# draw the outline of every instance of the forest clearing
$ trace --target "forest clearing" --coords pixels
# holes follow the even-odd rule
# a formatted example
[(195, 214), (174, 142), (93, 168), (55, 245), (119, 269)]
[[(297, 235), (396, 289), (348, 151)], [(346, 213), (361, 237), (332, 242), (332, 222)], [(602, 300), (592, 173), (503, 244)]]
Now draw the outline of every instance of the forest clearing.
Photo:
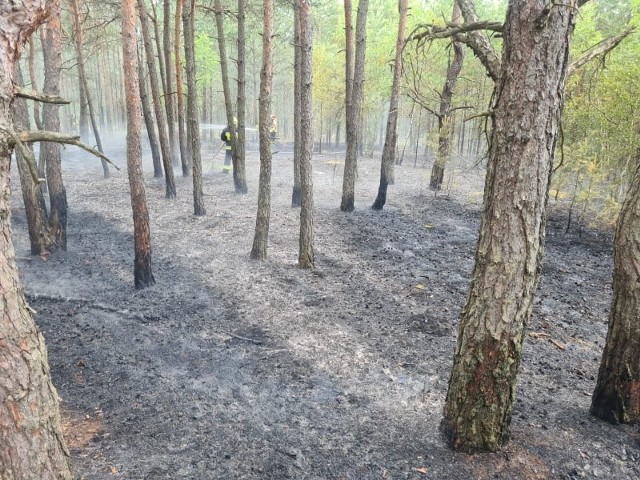
[(102, 180), (99, 162), (87, 155), (69, 151), (62, 167), (69, 198), (69, 248), (44, 261), (31, 256), (20, 197), (14, 196), (14, 239), (27, 297), (46, 338), (53, 379), (61, 398), (65, 430), (75, 472), (79, 479), (456, 479), (639, 478), (640, 447), (637, 426), (613, 426), (590, 416), (588, 410), (606, 332), (607, 313), (611, 299), (611, 231), (564, 232), (567, 212), (553, 203), (542, 280), (525, 344), (509, 444), (499, 453), (469, 456), (449, 450), (439, 429), (460, 312), (467, 292), (477, 236), (484, 170), (465, 160), (452, 163), (452, 190), (435, 195), (428, 188), (430, 165), (398, 165), (387, 209), (379, 213), (368, 208), (377, 189), (379, 158), (362, 158), (358, 172), (356, 211), (349, 213), (339, 211), (342, 151), (313, 157), (317, 264), (311, 271), (296, 267), (298, 209), (291, 209), (292, 159), (290, 151), (275, 154), (269, 260), (257, 261), (249, 259), (255, 214), (258, 161), (255, 150), (247, 155), (248, 195), (235, 195), (231, 177), (222, 173), (221, 154), (212, 169), (209, 161), (218, 145), (208, 144), (205, 151), (204, 186), (208, 215), (193, 217), (190, 179), (179, 179), (177, 199), (164, 199), (162, 182), (147, 176), (156, 285), (137, 292), (131, 283), (132, 229), (126, 174), (118, 172)]

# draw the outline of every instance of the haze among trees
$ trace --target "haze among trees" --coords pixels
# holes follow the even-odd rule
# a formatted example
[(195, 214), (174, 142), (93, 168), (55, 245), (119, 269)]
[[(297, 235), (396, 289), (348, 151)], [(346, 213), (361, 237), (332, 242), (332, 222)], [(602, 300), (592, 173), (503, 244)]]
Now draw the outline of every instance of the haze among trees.
[[(540, 277), (549, 203), (567, 210), (566, 232), (615, 227), (613, 296), (609, 328), (591, 410), (592, 415), (613, 423), (636, 423), (640, 417), (640, 314), (638, 212), (640, 201), (640, 44), (635, 28), (640, 20), (639, 0), (542, 2), (537, 0), (488, 1), (347, 0), (343, 2), (187, 0), (101, 2), (94, 0), (0, 2), (0, 190), (0, 302), (3, 312), (0, 332), (0, 479), (71, 478), (70, 461), (61, 431), (57, 394), (49, 376), (46, 348), (25, 299), (11, 241), (9, 173), (14, 152), (35, 262), (74, 247), (67, 242), (67, 198), (62, 176), (65, 143), (90, 151), (104, 167), (98, 182), (110, 175), (109, 162), (127, 166), (134, 226), (132, 250), (135, 254), (131, 288), (142, 289), (154, 285), (146, 181), (163, 176), (167, 210), (175, 197), (188, 194), (174, 178), (177, 167), (193, 188), (195, 217), (211, 214), (202, 182), (206, 147), (219, 145), (222, 127), (231, 127), (234, 189), (239, 200), (249, 191), (258, 191), (254, 243), (245, 255), (262, 262), (268, 258), (272, 161), (280, 147), (293, 150), (292, 208), (300, 207), (298, 267), (314, 269), (313, 157), (331, 151), (344, 175), (341, 195), (334, 203), (345, 217), (372, 204), (377, 213), (394, 201), (393, 166), (409, 164), (426, 175), (432, 195), (445, 196), (458, 187), (460, 166), (472, 164), (486, 169), (483, 208), (474, 268), (460, 324), (442, 422), (452, 448), (469, 452), (497, 451), (507, 443), (524, 337)], [(358, 191), (358, 158), (381, 157), (379, 198), (362, 198)], [(260, 158), (260, 184), (249, 183), (244, 168), (250, 145)], [(109, 142), (126, 134), (127, 152), (110, 159)], [(153, 171), (143, 170), (142, 148), (153, 152)], [(269, 134), (272, 113), (278, 117), (277, 138)]]

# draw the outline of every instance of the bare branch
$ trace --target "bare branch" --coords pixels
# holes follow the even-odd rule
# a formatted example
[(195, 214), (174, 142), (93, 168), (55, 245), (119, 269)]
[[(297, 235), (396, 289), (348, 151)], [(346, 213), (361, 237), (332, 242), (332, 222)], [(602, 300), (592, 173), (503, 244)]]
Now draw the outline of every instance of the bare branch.
[(14, 145), (20, 155), (25, 159), (33, 180), (36, 183), (44, 182), (46, 180), (39, 177), (39, 173), (37, 167), (35, 158), (32, 150), (27, 147), (21, 140), (18, 134), (8, 126), (0, 125), (0, 129), (7, 133), (10, 139), (10, 143)]
[(420, 41), (454, 37), (454, 36), (471, 32), (487, 30), (495, 32), (503, 32), (503, 23), (490, 21), (479, 21), (474, 23), (456, 24), (448, 23), (443, 27), (437, 25), (429, 24), (419, 25), (416, 30), (424, 29), (423, 32), (414, 34), (410, 39)]
[(602, 41), (588, 50), (570, 64), (567, 71), (567, 77), (569, 77), (586, 64), (596, 58), (605, 56), (612, 50), (620, 44), (622, 40), (635, 31), (635, 27), (629, 27), (619, 34), (611, 37)]
[(15, 96), (28, 99), (34, 100), (42, 103), (55, 104), (70, 104), (71, 102), (60, 97), (46, 94), (38, 92), (15, 85), (14, 90)]
[(92, 147), (81, 142), (78, 136), (74, 136), (62, 133), (40, 130), (36, 131), (22, 131), (12, 136), (16, 141), (16, 145), (20, 142), (39, 142), (44, 141), (74, 145), (90, 153), (95, 156), (104, 160), (118, 170), (121, 169), (115, 164), (105, 155)]

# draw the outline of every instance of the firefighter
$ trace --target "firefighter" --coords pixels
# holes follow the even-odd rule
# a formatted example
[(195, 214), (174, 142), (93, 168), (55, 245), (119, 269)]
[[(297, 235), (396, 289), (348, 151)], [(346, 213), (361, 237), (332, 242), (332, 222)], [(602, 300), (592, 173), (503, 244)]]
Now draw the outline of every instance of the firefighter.
[[(225, 146), (225, 158), (223, 168), (223, 173), (229, 173), (232, 169), (232, 134), (231, 129), (228, 125), (222, 130), (220, 138), (224, 142)], [(237, 129), (237, 120), (234, 116), (234, 125)], [(237, 141), (238, 136), (237, 131), (235, 135)]]

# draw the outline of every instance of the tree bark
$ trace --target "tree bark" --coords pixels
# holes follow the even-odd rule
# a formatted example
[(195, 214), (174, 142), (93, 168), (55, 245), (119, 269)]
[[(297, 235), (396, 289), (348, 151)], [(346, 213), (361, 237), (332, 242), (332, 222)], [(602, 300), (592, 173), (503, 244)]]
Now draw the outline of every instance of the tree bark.
[[(37, 169), (31, 143), (28, 147), (32, 158), (26, 158), (20, 151), (16, 152), (16, 161), (18, 168), (29, 234), (31, 255), (47, 255), (54, 244), (54, 239), (49, 228), (47, 210), (41, 183), (33, 181), (32, 169)], [(27, 103), (23, 98), (15, 98), (12, 105), (13, 121), (16, 131), (24, 130), (30, 131), (29, 113)], [(14, 74), (16, 87), (23, 85), (23, 75), (17, 62)], [(33, 161), (34, 165), (31, 169), (28, 163)]]
[[(50, 210), (49, 221), (50, 229), (54, 236), (55, 246), (63, 251), (67, 250), (67, 239), (66, 235), (68, 204), (62, 176), (60, 147), (57, 143), (43, 142), (41, 146), (41, 158), (45, 158), (45, 166), (50, 202)], [(61, 38), (60, 5), (59, 0), (49, 1), (50, 15), (44, 35), (43, 52), (45, 63), (45, 70), (44, 93), (51, 95), (59, 96), (60, 73), (61, 67)], [(43, 109), (44, 130), (56, 132), (60, 131), (59, 106), (54, 104), (44, 104)]]
[(176, 110), (174, 96), (174, 85), (175, 77), (173, 69), (173, 62), (171, 58), (171, 25), (170, 20), (171, 0), (164, 0), (163, 9), (163, 44), (164, 62), (166, 73), (165, 110), (166, 108), (170, 152), (172, 163), (177, 165), (176, 131), (175, 126), (176, 122), (175, 115)]
[[(0, 330), (2, 337), (0, 344), (0, 452), (0, 479), (72, 480), (68, 451), (63, 441), (57, 394), (51, 382), (46, 349), (42, 335), (33, 320), (27, 306), (17, 270), (14, 249), (11, 237), (10, 175), (11, 155), (10, 138), (7, 130), (0, 129), (0, 305), (2, 309), (0, 320)], [(0, 124), (11, 127), (10, 105), (14, 94), (12, 73), (18, 60), (24, 43), (38, 25), (44, 22), (48, 13), (47, 1), (5, 1), (0, 6), (0, 74)]]
[(298, 0), (299, 5), (298, 9), (299, 15), (298, 23), (300, 30), (300, 86), (300, 168), (301, 192), (300, 231), (298, 265), (302, 268), (310, 268), (314, 267), (313, 230), (314, 226), (313, 207), (313, 189), (311, 160), (313, 149), (312, 107), (312, 31), (311, 8), (310, 0)]
[(407, 17), (408, 5), (408, 0), (399, 0), (398, 6), (399, 14), (398, 31), (396, 43), (396, 52), (394, 64), (393, 77), (389, 109), (386, 128), (385, 141), (383, 148), (381, 163), (381, 172), (378, 193), (372, 208), (376, 210), (382, 210), (386, 202), (388, 185), (394, 183), (394, 171), (395, 155), (397, 144), (397, 125), (399, 101), (400, 85), (402, 70), (402, 56)]
[[(430, 189), (437, 191), (441, 190), (446, 166), (449, 160), (453, 125), (453, 119), (451, 111), (452, 100), (455, 86), (463, 65), (464, 55), (464, 49), (462, 44), (458, 42), (453, 42), (453, 46), (454, 56), (447, 69), (446, 78), (440, 98), (440, 105), (438, 117), (438, 147), (436, 155), (436, 159), (432, 167), (430, 182)], [(452, 24), (457, 24), (461, 18), (460, 8), (456, 0), (454, 7), (452, 17)]]
[(592, 398), (590, 414), (609, 422), (633, 424), (640, 420), (640, 292), (638, 286), (640, 282), (640, 273), (636, 267), (640, 258), (640, 170), (636, 170), (635, 175), (622, 207), (618, 220), (614, 244), (613, 298), (609, 318), (609, 328), (601, 361), (597, 383)]
[[(347, 142), (343, 181), (342, 199), (340, 209), (346, 212), (353, 211), (355, 207), (355, 183), (357, 167), (358, 145), (358, 135), (361, 124), (361, 118), (360, 113), (364, 87), (364, 75), (366, 44), (366, 26), (368, 6), (368, 0), (359, 0), (356, 25), (355, 53), (353, 63), (353, 79), (347, 87), (346, 113), (347, 117)], [(346, 53), (347, 73), (349, 68), (350, 54)], [(347, 2), (345, 2), (345, 22), (347, 14)], [(347, 45), (345, 52), (352, 49)], [(349, 31), (351, 27), (347, 26), (345, 30)]]
[(153, 285), (155, 281), (152, 271), (151, 256), (151, 238), (142, 167), (141, 130), (141, 107), (139, 93), (139, 83), (137, 63), (137, 53), (135, 0), (122, 0), (122, 28), (123, 66), (125, 85), (127, 120), (127, 166), (131, 197), (134, 229), (134, 283), (137, 290)]
[(141, 107), (146, 128), (151, 152), (154, 171), (154, 178), (163, 178), (163, 168), (157, 132), (153, 114), (150, 103), (146, 82), (144, 75), (142, 56), (144, 54), (143, 49), (138, 49), (138, 63), (137, 68)]
[(183, 17), (184, 43), (188, 92), (187, 103), (187, 129), (188, 141), (191, 149), (193, 162), (193, 185), (194, 215), (198, 216), (202, 216), (206, 214), (203, 193), (201, 149), (199, 122), (197, 111), (196, 63), (195, 60), (194, 29), (195, 17), (195, 0), (187, 0), (184, 6)]
[(151, 91), (156, 118), (165, 175), (166, 193), (166, 198), (176, 198), (176, 193), (175, 178), (173, 169), (167, 132), (167, 124), (161, 104), (160, 99), (160, 91), (154, 57), (152, 41), (149, 30), (147, 15), (143, 0), (138, 0), (139, 13), (146, 55), (145, 56), (148, 68), (150, 81)]
[(238, 0), (238, 31), (237, 46), (238, 52), (237, 57), (237, 118), (238, 122), (237, 139), (237, 154), (233, 158), (234, 162), (233, 169), (234, 184), (236, 193), (246, 194), (248, 190), (246, 180), (246, 134), (245, 130), (246, 116), (246, 50), (245, 46), (246, 38), (245, 30), (246, 4), (245, 0)]
[(465, 451), (495, 451), (507, 441), (515, 391), (517, 370), (520, 362), (526, 323), (530, 317), (534, 293), (538, 284), (542, 258), (546, 219), (545, 212), (554, 151), (562, 107), (570, 40), (577, 11), (570, 5), (558, 4), (545, 15), (543, 3), (535, 0), (513, 0), (509, 4), (505, 26), (502, 71), (495, 93), (491, 139), (481, 224), (472, 281), (460, 323), (457, 345), (444, 410), (443, 426), (453, 447)]
[(259, 135), (260, 167), (258, 201), (255, 232), (250, 258), (260, 260), (266, 259), (267, 255), (271, 207), (271, 179), (272, 159), (271, 142), (269, 132), (271, 105), (271, 96), (273, 69), (272, 59), (273, 49), (273, 0), (263, 0), (262, 63), (259, 102)]
[(292, 208), (300, 207), (302, 202), (300, 161), (301, 157), (301, 138), (302, 134), (301, 119), (301, 45), (300, 18), (300, 3), (295, 1), (294, 6), (294, 108), (294, 148), (293, 165), (294, 171), (293, 180), (292, 203)]
[(192, 162), (185, 131), (185, 112), (183, 86), (183, 81), (182, 48), (180, 40), (181, 25), (184, 0), (176, 0), (174, 47), (175, 51), (176, 75), (176, 89), (177, 119), (179, 146), (183, 176), (186, 177), (191, 174), (191, 166)]

